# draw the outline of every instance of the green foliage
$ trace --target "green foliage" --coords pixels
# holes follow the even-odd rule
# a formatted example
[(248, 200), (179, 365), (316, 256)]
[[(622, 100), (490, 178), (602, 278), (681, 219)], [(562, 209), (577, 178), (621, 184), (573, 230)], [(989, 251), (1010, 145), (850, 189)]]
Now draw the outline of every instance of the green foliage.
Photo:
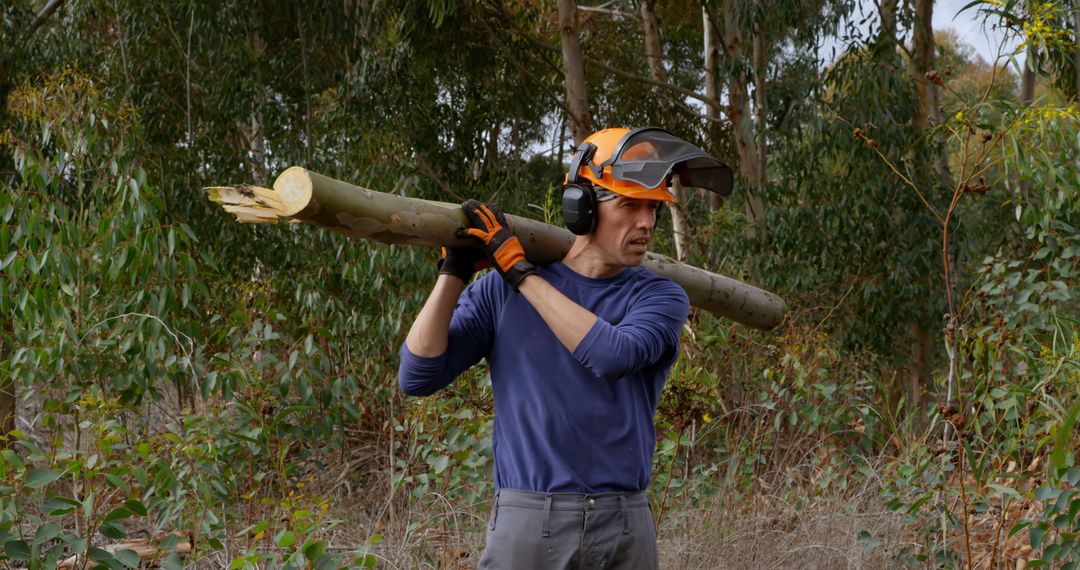
[[(112, 0), (68, 3), (38, 30), (0, 53), (0, 387), (18, 389), (21, 422), (0, 453), (0, 560), (21, 567), (54, 567), (57, 559), (80, 553), (103, 568), (135, 567), (131, 552), (107, 553), (105, 543), (151, 535), (166, 552), (189, 535), (198, 547), (188, 558), (167, 554), (162, 567), (301, 568), (374, 567), (400, 542), (410, 563), (448, 567), (459, 562), (442, 537), (479, 534), (490, 489), (491, 391), (483, 369), (469, 373), (439, 398), (406, 401), (396, 391), (396, 352), (434, 277), (432, 251), (357, 242), (302, 226), (253, 227), (236, 224), (207, 204), (200, 186), (245, 181), (266, 185), (285, 166), (297, 164), (380, 190), (434, 199), (491, 198), (511, 211), (556, 222), (565, 143), (560, 60), (541, 44), (557, 45), (559, 33), (550, 3), (347, 2), (343, 3), (170, 3)], [(965, 529), (998, 530), (1002, 545), (1023, 540), (1047, 566), (1075, 563), (1077, 546), (1076, 453), (1079, 223), (1077, 110), (1068, 104), (1064, 6), (1009, 2), (976, 6), (1036, 41), (1045, 90), (1032, 108), (1016, 105), (1016, 76), (979, 62), (942, 37), (944, 122), (925, 136), (914, 131), (915, 83), (897, 45), (857, 29), (853, 3), (739, 3), (734, 20), (748, 34), (760, 25), (769, 47), (766, 69), (767, 232), (752, 230), (741, 213), (741, 193), (718, 210), (697, 199), (689, 205), (696, 229), (692, 263), (774, 288), (793, 306), (791, 322), (776, 334), (750, 332), (705, 314), (693, 317), (662, 403), (652, 493), (666, 531), (688, 523), (681, 508), (764, 494), (794, 503), (869, 487), (920, 536), (920, 547), (894, 553), (896, 563), (963, 565)], [(985, 149), (985, 189), (964, 193), (953, 218), (959, 391), (948, 409), (945, 365), (939, 360), (934, 384), (925, 387), (927, 424), (907, 421), (895, 395), (911, 327), (939, 339), (947, 306), (942, 277), (941, 225), (926, 207), (946, 211), (952, 189), (929, 167), (941, 158), (955, 176), (964, 174), (964, 156)], [(736, 156), (728, 124), (708, 122), (680, 95), (586, 65), (596, 124), (665, 126), (729, 160)], [(583, 44), (590, 58), (648, 77), (636, 2), (615, 2), (614, 14), (582, 13)], [(701, 3), (676, 2), (659, 5), (667, 74), (674, 85), (703, 93)], [(20, 39), (34, 15), (29, 2), (0, 7), (0, 35)], [(851, 48), (822, 68), (816, 46), (831, 34), (847, 34)], [(885, 548), (887, 538), (867, 532), (852, 538), (865, 553)], [(926, 192), (926, 204), (897, 177), (882, 156)], [(720, 76), (752, 68), (746, 60), (722, 59)], [(360, 512), (373, 522), (363, 532), (351, 528)], [(661, 227), (656, 243), (670, 252), (670, 232)], [(961, 437), (939, 446), (946, 423)]]

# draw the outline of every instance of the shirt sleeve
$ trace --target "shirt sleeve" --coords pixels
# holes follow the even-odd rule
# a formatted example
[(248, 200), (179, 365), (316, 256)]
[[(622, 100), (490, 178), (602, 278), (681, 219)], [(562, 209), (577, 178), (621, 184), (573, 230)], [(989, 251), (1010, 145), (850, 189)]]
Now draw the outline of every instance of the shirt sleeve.
[(614, 325), (602, 319), (597, 320), (573, 353), (576, 359), (599, 378), (606, 380), (616, 380), (659, 363), (670, 363), (677, 359), (681, 329), (688, 316), (689, 304), (685, 291), (678, 285), (668, 280), (658, 281), (655, 285), (651, 285), (640, 294), (620, 323)]
[(459, 375), (477, 363), (489, 353), (493, 342), (495, 321), (494, 313), (496, 285), (501, 284), (501, 280), (495, 272), (491, 272), (467, 287), (463, 292), (453, 313), (449, 330), (447, 350), (441, 355), (433, 357), (424, 357), (413, 354), (403, 342), (401, 347), (398, 378), (400, 388), (406, 395), (419, 396), (429, 395), (449, 385)]

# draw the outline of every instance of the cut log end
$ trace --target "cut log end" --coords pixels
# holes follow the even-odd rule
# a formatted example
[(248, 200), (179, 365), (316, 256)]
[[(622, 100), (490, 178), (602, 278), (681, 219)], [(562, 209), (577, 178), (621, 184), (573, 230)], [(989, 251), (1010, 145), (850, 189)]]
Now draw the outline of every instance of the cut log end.
[(269, 189), (247, 184), (232, 186), (206, 187), (209, 199), (221, 205), (224, 210), (235, 215), (238, 221), (249, 223), (276, 223), (279, 218), (289, 218), (305, 208), (311, 200), (311, 183), (304, 184), (303, 179), (294, 177), (290, 183), (281, 185), (275, 183), (275, 188)]

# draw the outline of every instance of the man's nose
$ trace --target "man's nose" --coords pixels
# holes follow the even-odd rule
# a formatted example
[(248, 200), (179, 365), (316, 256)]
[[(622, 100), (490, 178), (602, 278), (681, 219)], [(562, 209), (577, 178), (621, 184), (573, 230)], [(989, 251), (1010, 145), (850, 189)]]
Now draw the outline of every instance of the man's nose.
[(639, 211), (639, 213), (636, 219), (636, 226), (640, 229), (651, 229), (655, 224), (657, 211), (650, 208), (644, 208)]

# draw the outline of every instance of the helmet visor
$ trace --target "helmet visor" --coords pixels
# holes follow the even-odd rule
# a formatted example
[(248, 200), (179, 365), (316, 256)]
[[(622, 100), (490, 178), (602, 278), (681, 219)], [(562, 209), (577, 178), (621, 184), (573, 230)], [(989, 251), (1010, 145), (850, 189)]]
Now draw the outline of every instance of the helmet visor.
[(630, 132), (616, 150), (611, 159), (611, 172), (614, 179), (632, 182), (648, 188), (655, 188), (665, 183), (671, 173), (679, 174), (681, 183), (687, 186), (703, 188), (726, 196), (732, 192), (733, 176), (731, 168), (694, 145), (680, 139), (663, 129), (647, 127)]

